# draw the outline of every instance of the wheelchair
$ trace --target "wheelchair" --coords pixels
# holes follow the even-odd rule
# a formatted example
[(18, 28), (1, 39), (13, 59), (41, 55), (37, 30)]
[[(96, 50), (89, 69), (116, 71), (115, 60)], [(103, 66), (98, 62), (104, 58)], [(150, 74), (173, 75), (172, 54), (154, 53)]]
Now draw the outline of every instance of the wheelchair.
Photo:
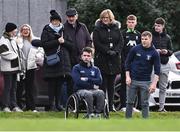
[[(88, 105), (85, 99), (79, 97), (77, 93), (73, 93), (68, 99), (66, 104), (65, 113), (65, 119), (72, 118), (76, 118), (76, 119), (80, 117), (80, 113), (82, 113), (87, 114), (88, 106)], [(102, 117), (108, 119), (109, 117), (109, 111), (108, 102), (105, 98), (104, 108), (101, 114), (102, 114)]]

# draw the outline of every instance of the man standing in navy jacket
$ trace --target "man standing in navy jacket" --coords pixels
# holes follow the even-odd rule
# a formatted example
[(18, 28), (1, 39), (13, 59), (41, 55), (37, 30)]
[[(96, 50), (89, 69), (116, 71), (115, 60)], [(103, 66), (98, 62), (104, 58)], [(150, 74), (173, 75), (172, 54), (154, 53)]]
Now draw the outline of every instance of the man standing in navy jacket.
[[(150, 93), (152, 93), (155, 91), (157, 83), (159, 78), (160, 70), (160, 58), (158, 53), (152, 44), (152, 34), (148, 31), (144, 31), (141, 36), (141, 43), (143, 44), (135, 46), (131, 49), (126, 60), (126, 66), (125, 64), (126, 74), (126, 83), (128, 87), (127, 90), (127, 97), (126, 114), (126, 118), (131, 118), (132, 116), (132, 110), (136, 95), (138, 89), (140, 89), (141, 98), (142, 116), (144, 118), (148, 118), (149, 114), (149, 101), (148, 103)], [(151, 83), (151, 77), (153, 66), (154, 68), (154, 72), (155, 74), (153, 79)]]
[[(96, 67), (92, 65), (91, 61), (92, 59), (92, 49), (89, 47), (87, 47), (82, 50), (81, 59), (80, 63), (74, 66), (72, 70), (72, 77), (74, 81), (74, 89), (80, 97), (85, 99), (87, 101), (88, 107), (88, 113), (87, 117), (90, 118), (95, 115), (92, 113), (95, 112), (97, 117), (103, 111), (104, 105), (105, 96), (103, 91), (99, 89), (99, 87), (102, 83), (102, 77), (99, 68)], [(94, 111), (93, 107), (93, 101), (95, 97), (96, 99), (96, 106)]]

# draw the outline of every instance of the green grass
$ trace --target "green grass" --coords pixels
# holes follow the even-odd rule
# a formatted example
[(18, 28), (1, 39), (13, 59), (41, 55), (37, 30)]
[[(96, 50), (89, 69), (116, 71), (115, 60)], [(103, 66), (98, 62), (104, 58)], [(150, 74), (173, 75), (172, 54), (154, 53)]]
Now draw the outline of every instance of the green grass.
[(180, 131), (180, 112), (176, 112), (158, 113), (154, 112), (150, 113), (150, 118), (148, 119), (142, 119), (140, 113), (136, 113), (134, 114), (132, 119), (125, 119), (124, 117), (124, 113), (120, 112), (116, 113), (110, 113), (110, 119), (94, 119), (90, 120), (86, 119), (69, 119), (65, 120), (64, 117), (64, 113), (45, 112), (39, 113), (24, 112), (22, 113), (8, 113), (0, 112), (0, 131), (10, 131), (14, 130), (19, 131), (45, 131), (43, 130), (50, 131), (103, 131)]

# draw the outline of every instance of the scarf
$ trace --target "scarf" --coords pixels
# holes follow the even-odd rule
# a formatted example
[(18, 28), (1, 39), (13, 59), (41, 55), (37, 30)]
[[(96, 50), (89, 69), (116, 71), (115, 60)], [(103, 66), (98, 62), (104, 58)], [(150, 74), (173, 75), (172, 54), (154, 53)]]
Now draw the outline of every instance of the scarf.
[(63, 24), (60, 24), (58, 27), (53, 25), (51, 22), (49, 25), (54, 31), (58, 33), (63, 27)]

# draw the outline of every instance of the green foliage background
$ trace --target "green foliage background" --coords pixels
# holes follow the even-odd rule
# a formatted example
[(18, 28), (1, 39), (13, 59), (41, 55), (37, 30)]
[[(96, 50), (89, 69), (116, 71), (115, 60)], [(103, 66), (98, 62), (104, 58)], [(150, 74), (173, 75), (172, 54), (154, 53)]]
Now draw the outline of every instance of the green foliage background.
[(179, 50), (180, 50), (180, 4), (179, 0), (68, 0), (68, 7), (75, 7), (77, 10), (79, 14), (79, 19), (86, 24), (90, 32), (92, 32), (94, 27), (94, 23), (99, 17), (100, 12), (103, 10), (108, 8), (112, 10), (117, 20), (121, 22), (122, 24), (122, 28), (125, 28), (126, 26), (125, 24), (126, 18), (129, 14), (133, 14), (137, 16), (138, 18), (138, 22), (137, 29), (141, 32), (145, 30), (150, 30), (151, 32), (154, 22), (154, 20), (158, 17), (162, 17), (166, 20), (167, 24), (166, 26), (168, 33), (172, 38), (173, 43), (174, 51)]

